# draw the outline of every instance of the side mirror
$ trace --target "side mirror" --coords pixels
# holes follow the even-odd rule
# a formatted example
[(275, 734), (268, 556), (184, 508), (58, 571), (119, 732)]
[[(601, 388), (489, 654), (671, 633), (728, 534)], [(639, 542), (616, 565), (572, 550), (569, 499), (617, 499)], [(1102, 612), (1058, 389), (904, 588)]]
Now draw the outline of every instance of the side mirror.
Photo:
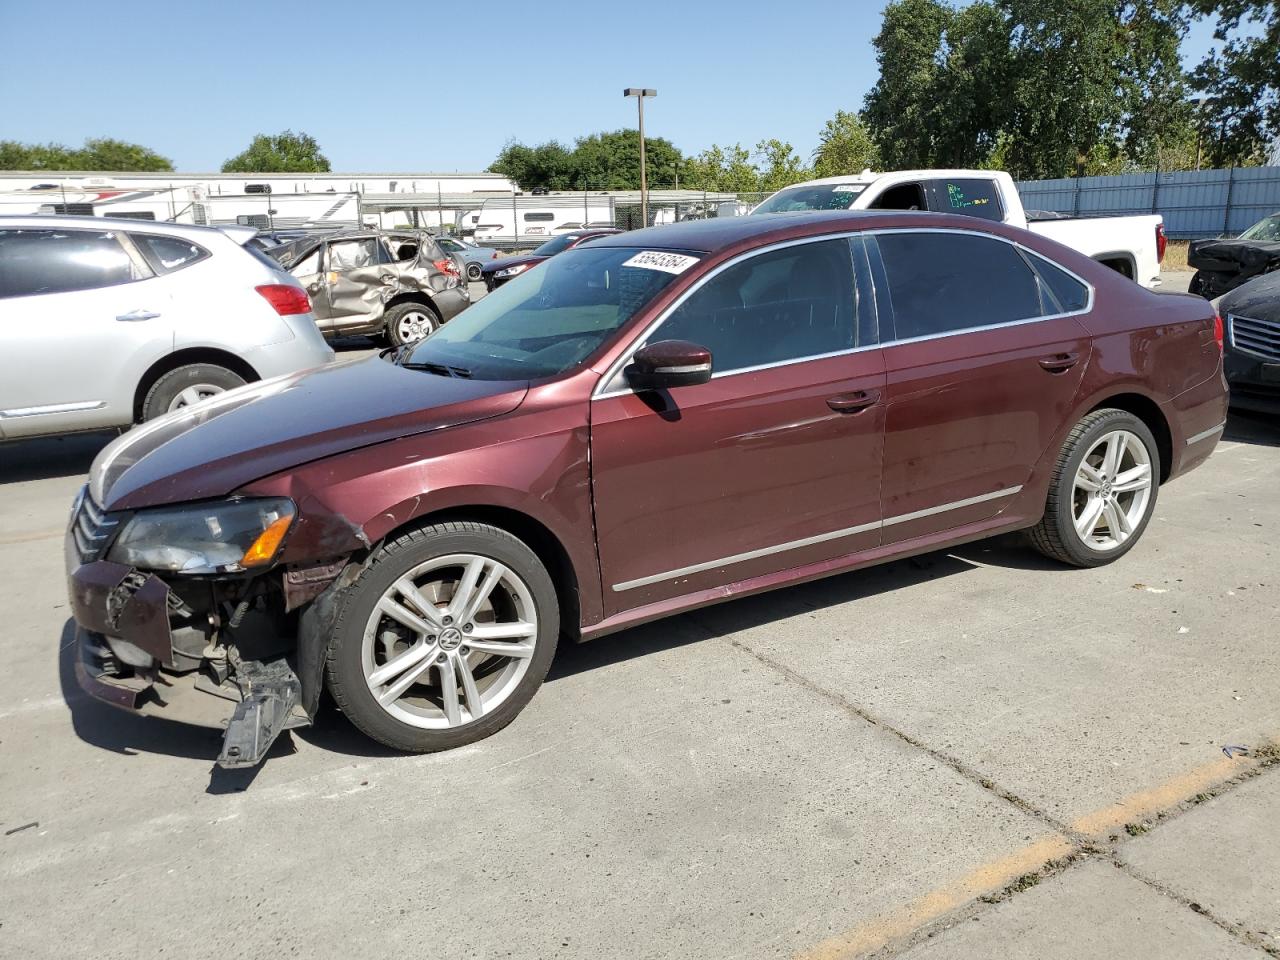
[(675, 340), (665, 340), (645, 345), (635, 353), (625, 372), (628, 381), (633, 389), (640, 391), (659, 390), (705, 383), (711, 379), (712, 369), (712, 354), (707, 348), (687, 341)]

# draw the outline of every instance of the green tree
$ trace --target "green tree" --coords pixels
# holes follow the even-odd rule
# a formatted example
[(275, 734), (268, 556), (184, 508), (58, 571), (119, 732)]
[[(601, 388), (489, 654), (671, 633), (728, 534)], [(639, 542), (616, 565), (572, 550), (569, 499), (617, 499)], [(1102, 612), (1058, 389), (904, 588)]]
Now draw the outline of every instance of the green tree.
[(118, 172), (145, 171), (173, 171), (171, 160), (143, 146), (109, 138), (87, 139), (81, 149), (69, 148), (61, 144), (26, 144), (15, 141), (0, 141), (0, 169), (10, 170), (91, 171)]
[(563, 190), (571, 188), (575, 178), (571, 152), (562, 144), (556, 141), (551, 141), (532, 147), (510, 140), (488, 170), (505, 176), (523, 190), (545, 189), (552, 190)]
[[(578, 189), (603, 190), (640, 189), (639, 136), (638, 130), (624, 129), (615, 131), (593, 134), (578, 139), (571, 156), (573, 175), (572, 187)], [(669, 172), (683, 160), (680, 150), (664, 138), (645, 137), (646, 161), (650, 182), (665, 183)]]
[(305, 133), (287, 130), (275, 135), (257, 134), (247, 149), (223, 163), (221, 171), (232, 173), (329, 172), (331, 168), (328, 160), (322, 153), (316, 140)]
[(838, 110), (834, 117), (828, 120), (819, 136), (819, 145), (812, 154), (814, 177), (825, 177), (859, 173), (862, 169), (873, 168), (879, 165), (878, 151), (864, 123), (855, 113)]
[(681, 169), (682, 186), (688, 189), (722, 192), (754, 192), (761, 190), (759, 172), (751, 161), (751, 152), (738, 144), (725, 148), (714, 144), (709, 148), (685, 161)]
[(1275, 0), (1191, 0), (1195, 15), (1215, 18), (1215, 37), (1223, 46), (1211, 50), (1193, 73), (1191, 86), (1205, 97), (1196, 119), (1198, 137), (1210, 163), (1216, 165), (1262, 162), (1269, 144), (1280, 136), (1280, 3)]
[(760, 141), (756, 146), (755, 156), (759, 159), (759, 190), (772, 192), (794, 183), (800, 182), (811, 178), (811, 171), (803, 166), (803, 162), (795, 152), (791, 144), (774, 138)]

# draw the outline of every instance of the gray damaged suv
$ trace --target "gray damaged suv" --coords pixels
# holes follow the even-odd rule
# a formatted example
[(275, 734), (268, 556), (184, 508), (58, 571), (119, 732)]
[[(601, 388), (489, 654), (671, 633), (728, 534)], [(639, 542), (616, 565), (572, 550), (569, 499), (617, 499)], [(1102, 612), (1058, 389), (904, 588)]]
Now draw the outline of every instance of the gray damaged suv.
[(300, 239), (269, 251), (309, 291), (318, 325), (327, 338), (352, 335), (385, 335), (392, 345), (399, 346), (425, 337), (470, 305), (468, 290), (456, 261), (426, 232), (411, 231), (356, 230)]
[(244, 246), (256, 232), (249, 227), (210, 228), (133, 220), (42, 215), (0, 218), (0, 328), (5, 332), (0, 357), (0, 440), (106, 428), (122, 428), (187, 406), (248, 382), (296, 372), (329, 362), (335, 356), (317, 329), (305, 289), (266, 255)]

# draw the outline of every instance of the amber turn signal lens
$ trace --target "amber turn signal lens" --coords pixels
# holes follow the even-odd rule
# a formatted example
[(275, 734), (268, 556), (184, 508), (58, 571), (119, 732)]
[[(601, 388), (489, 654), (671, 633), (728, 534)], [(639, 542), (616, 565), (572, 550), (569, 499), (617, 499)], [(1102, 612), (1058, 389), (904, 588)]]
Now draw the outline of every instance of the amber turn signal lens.
[(273, 559), (292, 522), (292, 515), (285, 515), (280, 517), (271, 523), (257, 538), (244, 554), (240, 562), (243, 567), (253, 567), (267, 564)]

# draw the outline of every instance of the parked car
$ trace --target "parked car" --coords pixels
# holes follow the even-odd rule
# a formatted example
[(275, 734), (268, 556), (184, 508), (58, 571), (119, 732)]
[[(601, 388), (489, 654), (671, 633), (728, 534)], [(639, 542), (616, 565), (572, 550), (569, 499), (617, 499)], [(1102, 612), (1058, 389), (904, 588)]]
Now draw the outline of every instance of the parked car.
[(489, 261), (482, 267), (482, 277), (489, 292), (557, 254), (599, 237), (621, 233), (619, 229), (610, 227), (591, 230), (585, 230), (559, 235), (547, 241), (531, 251)]
[(465, 274), (468, 281), (474, 282), (482, 280), (482, 268), (489, 261), (499, 257), (499, 253), (494, 248), (482, 247), (461, 238), (449, 235), (440, 235), (434, 239), (446, 253), (462, 260)]
[(5, 332), (0, 358), (0, 439), (129, 426), (186, 406), (245, 383), (322, 365), (334, 356), (318, 332), (305, 290), (272, 260), (245, 245), (256, 232), (250, 228), (219, 229), (107, 218), (39, 215), (28, 217), (0, 217), (0, 326)]
[(423, 338), (466, 308), (471, 300), (457, 263), (425, 231), (387, 231), (362, 229), (301, 238), (271, 253), (305, 287), (311, 296), (317, 322), (326, 339), (354, 335), (385, 336), (392, 345), (400, 346)]
[(1189, 292), (1212, 300), (1264, 274), (1280, 269), (1280, 211), (1261, 220), (1233, 239), (1204, 239), (1191, 241), (1188, 250), (1188, 264), (1196, 269), (1189, 286)]
[(1226, 325), (1225, 367), (1233, 407), (1280, 415), (1280, 270), (1254, 279), (1230, 292), (1218, 302), (1218, 310)]
[(1155, 215), (1074, 218), (1056, 214), (1037, 221), (1023, 207), (1014, 180), (1005, 172), (982, 170), (920, 170), (878, 174), (866, 169), (860, 174), (819, 179), (786, 187), (767, 198), (751, 212), (757, 214), (820, 210), (915, 210), (964, 215), (1024, 228), (1062, 243), (1150, 288), (1160, 285), (1160, 265), (1167, 245), (1161, 216)]
[(999, 533), (1026, 529), (1038, 550), (1066, 564), (1093, 568), (1133, 549), (1152, 516), (1160, 486), (1206, 460), (1227, 416), (1219, 322), (1202, 298), (1153, 294), (1062, 244), (990, 221), (925, 213), (840, 213), (705, 220), (609, 236), (566, 252), (485, 298), (424, 342), (381, 358), (342, 364), (215, 400), (157, 433), (129, 434), (101, 452), (75, 509), (66, 552), (82, 684), (93, 696), (154, 711), (153, 682), (165, 670), (164, 703), (178, 699), (197, 668), (240, 702), (226, 732), (221, 764), (257, 763), (280, 728), (314, 716), (324, 684), (355, 726), (397, 750), (430, 751), (471, 743), (500, 729), (524, 708), (546, 675), (560, 637), (584, 641), (680, 611)]

